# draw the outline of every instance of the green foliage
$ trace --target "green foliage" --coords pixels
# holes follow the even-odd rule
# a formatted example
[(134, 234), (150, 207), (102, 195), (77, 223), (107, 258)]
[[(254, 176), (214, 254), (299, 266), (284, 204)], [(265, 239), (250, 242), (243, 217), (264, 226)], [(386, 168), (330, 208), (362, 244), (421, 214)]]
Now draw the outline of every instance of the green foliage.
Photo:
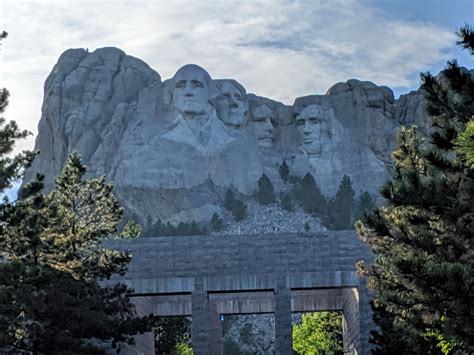
[[(31, 162), (36, 154), (31, 152), (25, 151), (12, 157), (9, 155), (13, 152), (14, 145), (17, 140), (26, 138), (30, 134), (28, 131), (19, 129), (17, 124), (13, 121), (6, 123), (6, 120), (0, 115), (0, 192), (1, 191), (12, 186), (12, 182), (18, 180), (22, 175), (25, 169)], [(8, 104), (9, 93), (7, 89), (0, 89), (0, 114), (3, 114)]]
[(355, 195), (350, 179), (346, 174), (342, 179), (336, 196), (328, 202), (328, 211), (329, 209), (328, 217), (325, 224), (331, 229), (336, 230), (347, 230), (353, 228), (353, 222), (352, 217), (354, 205), (354, 195)]
[(108, 278), (115, 273), (123, 274), (130, 259), (127, 253), (102, 248), (100, 244), (102, 240), (115, 234), (122, 215), (122, 209), (112, 192), (113, 188), (112, 184), (106, 182), (104, 177), (86, 180), (84, 177), (86, 169), (77, 153), (72, 153), (69, 157), (61, 174), (56, 179), (55, 189), (46, 197), (47, 217), (49, 224), (41, 237), (47, 248), (44, 252), (44, 260), (57, 269), (71, 273), (74, 277), (90, 281), (96, 279)]
[(471, 54), (472, 55), (474, 55), (474, 32), (472, 28), (473, 27), (466, 23), (460, 30), (456, 32), (457, 35), (459, 39), (456, 43), (456, 44), (460, 45), (463, 49), (467, 49)]
[(191, 346), (189, 344), (185, 343), (178, 343), (175, 348), (171, 353), (171, 355), (193, 355), (193, 351)]
[(292, 193), (295, 201), (297, 201), (303, 209), (306, 212), (314, 216), (320, 217), (325, 215), (327, 204), (326, 199), (321, 192), (316, 182), (311, 174), (307, 173), (300, 181), (296, 183), (293, 189)]
[(264, 174), (262, 174), (262, 175), (258, 181), (258, 188), (256, 196), (258, 202), (262, 204), (268, 204), (273, 203), (275, 202), (275, 198), (274, 189), (272, 184), (269, 178)]
[(245, 219), (247, 215), (247, 207), (243, 202), (236, 198), (234, 193), (232, 189), (230, 188), (226, 190), (225, 196), (224, 207), (231, 212), (235, 220), (238, 221)]
[(210, 226), (213, 231), (218, 231), (222, 229), (223, 225), (223, 221), (221, 217), (220, 217), (218, 213), (214, 213), (212, 217), (210, 222)]
[(41, 176), (24, 188), (18, 201), (1, 205), (0, 214), (1, 235), (0, 243), (1, 249), (8, 254), (10, 262), (0, 265), (0, 297), (19, 300), (16, 302), (7, 302), (0, 310), (1, 324), (0, 343), (36, 353), (103, 353), (103, 349), (86, 340), (93, 337), (98, 341), (111, 342), (114, 347), (118, 342), (130, 341), (132, 335), (150, 329), (153, 317), (136, 318), (133, 314), (133, 307), (126, 295), (132, 291), (123, 285), (104, 287), (99, 284), (99, 280), (108, 279), (115, 273), (123, 274), (130, 258), (129, 254), (100, 247), (102, 240), (115, 234), (117, 224), (121, 215), (121, 209), (112, 194), (112, 188), (103, 178), (84, 180), (83, 176), (86, 170), (77, 154), (71, 154), (62, 173), (56, 180), (56, 189), (46, 196), (40, 194)]
[(435, 339), (437, 343), (437, 346), (440, 350), (442, 354), (447, 355), (452, 352), (455, 346), (454, 344), (449, 342), (444, 339), (444, 336), (437, 331), (433, 330), (428, 330), (426, 333), (427, 336)]
[(204, 228), (201, 228), (194, 220), (189, 223), (185, 222), (181, 222), (176, 225), (174, 225), (169, 222), (165, 224), (160, 220), (158, 220), (147, 234), (152, 237), (165, 236), (178, 236), (201, 235), (206, 235), (208, 231)]
[(470, 167), (470, 169), (474, 170), (474, 118), (466, 125), (466, 129), (458, 135), (454, 142), (455, 144), (455, 151), (458, 156)]
[(366, 191), (359, 196), (359, 198), (355, 204), (354, 213), (354, 220), (361, 220), (365, 217), (364, 216), (373, 211), (376, 207), (375, 201), (373, 197)]
[(121, 239), (122, 238), (127, 238), (131, 239), (132, 238), (136, 238), (140, 237), (142, 229), (140, 225), (133, 220), (129, 220), (125, 226), (120, 234)]
[(290, 212), (294, 211), (293, 201), (291, 197), (291, 194), (285, 193), (283, 195), (281, 199), (281, 207), (286, 210)]
[[(375, 291), (374, 308), (376, 321), (382, 331), (372, 339), (377, 345), (376, 353), (402, 353), (407, 350), (412, 353), (435, 353), (450, 351), (461, 354), (474, 352), (474, 238), (474, 172), (464, 160), (457, 159), (455, 152), (457, 137), (465, 131), (474, 114), (474, 78), (467, 70), (460, 68), (453, 60), (437, 78), (429, 74), (422, 74), (422, 87), (427, 99), (427, 108), (433, 127), (430, 146), (423, 148), (415, 128), (405, 128), (401, 130), (399, 147), (394, 153), (395, 164), (393, 178), (384, 187), (382, 192), (389, 205), (376, 209), (364, 223), (358, 222), (357, 229), (359, 236), (370, 245), (376, 256), (374, 263), (368, 266), (361, 263), (360, 268), (368, 280), (368, 286)], [(472, 49), (472, 32), (468, 27), (461, 32), (470, 37), (461, 39)]]
[(336, 312), (319, 312), (311, 314), (304, 314), (302, 318), (302, 323), (293, 326), (293, 350), (298, 354), (310, 355), (327, 354), (342, 354), (342, 315)]
[(183, 351), (187, 351), (185, 345), (189, 339), (189, 331), (190, 323), (185, 316), (179, 317), (159, 317), (156, 322), (154, 327), (155, 337), (155, 352), (158, 354), (171, 354), (173, 353), (178, 354), (178, 347)]
[(290, 178), (289, 171), (289, 167), (286, 162), (286, 160), (283, 160), (282, 164), (279, 167), (279, 173), (282, 180), (286, 183), (289, 181), (289, 176)]

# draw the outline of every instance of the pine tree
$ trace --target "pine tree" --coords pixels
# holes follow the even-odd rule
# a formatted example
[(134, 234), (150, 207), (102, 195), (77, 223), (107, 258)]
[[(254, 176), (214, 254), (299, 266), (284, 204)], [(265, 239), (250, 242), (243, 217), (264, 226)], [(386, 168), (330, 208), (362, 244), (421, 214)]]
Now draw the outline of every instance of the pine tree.
[(189, 338), (189, 333), (190, 323), (185, 316), (179, 317), (159, 317), (154, 327), (155, 339), (155, 352), (160, 355), (173, 354), (175, 353), (176, 346), (187, 341)]
[(224, 207), (231, 212), (236, 221), (239, 221), (245, 219), (247, 215), (247, 207), (243, 202), (236, 198), (234, 193), (232, 189), (230, 188), (226, 190), (225, 196)]
[(353, 228), (352, 221), (353, 210), (354, 204), (354, 197), (355, 193), (352, 187), (350, 179), (346, 174), (342, 179), (337, 193), (335, 197), (328, 203), (329, 209), (329, 214), (328, 223), (330, 228), (336, 230), (347, 230)]
[[(0, 191), (1, 191), (12, 186), (12, 182), (18, 180), (22, 175), (25, 169), (32, 161), (35, 155), (33, 152), (26, 151), (11, 157), (10, 154), (13, 151), (14, 145), (17, 140), (25, 138), (32, 133), (25, 130), (20, 130), (16, 122), (12, 121), (6, 123), (6, 120), (1, 116), (5, 111), (9, 103), (8, 99), (10, 95), (9, 91), (5, 88), (0, 88)], [(0, 34), (0, 42), (8, 36), (7, 32), (3, 31)]]
[(222, 229), (223, 225), (223, 221), (221, 217), (220, 217), (218, 213), (214, 213), (210, 221), (210, 226), (213, 231), (218, 231)]
[[(439, 352), (470, 353), (474, 352), (474, 238), (474, 171), (461, 159), (454, 154), (454, 142), (474, 115), (474, 76), (453, 61), (437, 78), (427, 74), (422, 74), (422, 86), (427, 98), (427, 107), (433, 127), (430, 147), (422, 146), (415, 128), (401, 129), (399, 148), (394, 152), (395, 166), (394, 177), (383, 187), (382, 194), (389, 202), (388, 206), (376, 209), (368, 218), (366, 223), (358, 223), (357, 230), (362, 239), (370, 245), (376, 256), (374, 263), (369, 266), (361, 265), (361, 269), (368, 279), (368, 286), (375, 290), (374, 308), (376, 316), (375, 320), (384, 332), (376, 338), (379, 353), (388, 353), (408, 351), (412, 353), (434, 353), (436, 345)], [(461, 33), (468, 34), (461, 42), (472, 50), (472, 31), (467, 25)], [(394, 338), (405, 339), (401, 346)], [(380, 321), (384, 313), (389, 315)], [(394, 319), (389, 324), (387, 319)]]
[(355, 221), (363, 219), (365, 215), (369, 213), (376, 208), (376, 205), (373, 197), (366, 191), (364, 191), (359, 197), (358, 201), (355, 204), (354, 213), (354, 217)]
[(472, 169), (474, 169), (474, 118), (466, 125), (466, 129), (458, 136), (454, 142), (455, 144), (455, 151), (459, 158), (465, 161), (468, 166)]
[(310, 229), (310, 225), (306, 222), (304, 225), (304, 230), (305, 232), (309, 232), (311, 228)]
[(292, 200), (291, 195), (288, 193), (284, 193), (281, 199), (281, 207), (286, 210), (290, 212), (294, 211), (293, 201)]
[(69, 158), (62, 173), (56, 180), (56, 189), (46, 196), (40, 194), (41, 179), (36, 180), (22, 191), (20, 199), (15, 203), (7, 203), (2, 206), (0, 217), (2, 229), (0, 246), (8, 255), (10, 262), (0, 266), (3, 270), (0, 284), (1, 296), (10, 299), (19, 299), (19, 303), (10, 303), (0, 309), (3, 327), (0, 334), (0, 343), (37, 353), (102, 353), (103, 349), (87, 340), (93, 338), (114, 344), (130, 340), (132, 335), (150, 329), (154, 317), (136, 318), (127, 295), (132, 291), (123, 285), (104, 287), (98, 283), (116, 273), (123, 274), (130, 258), (129, 254), (103, 248), (100, 244), (103, 239), (114, 235), (121, 215), (121, 209), (112, 194), (112, 187), (103, 178), (84, 180), (85, 169), (77, 155), (73, 154)]
[(257, 199), (258, 202), (262, 204), (270, 204), (275, 202), (275, 198), (274, 189), (272, 184), (269, 178), (264, 174), (263, 173), (261, 177), (258, 181), (258, 190), (256, 195)]
[(301, 206), (306, 212), (311, 214), (315, 216), (321, 217), (325, 215), (326, 211), (327, 203), (326, 199), (320, 190), (315, 180), (311, 174), (307, 173), (303, 178), (303, 179), (296, 183), (292, 193), (294, 198)]
[(48, 206), (50, 225), (45, 231), (43, 239), (48, 248), (45, 252), (44, 257), (50, 265), (60, 270), (69, 272), (74, 276), (88, 281), (97, 278), (108, 278), (115, 273), (123, 274), (130, 259), (127, 253), (110, 250), (99, 246), (102, 240), (115, 234), (122, 215), (122, 209), (113, 194), (113, 186), (102, 177), (88, 180), (84, 179), (86, 169), (77, 153), (72, 153), (69, 157), (62, 172), (56, 179), (55, 189), (47, 197), (46, 203)]
[(289, 180), (289, 167), (286, 162), (286, 160), (283, 160), (282, 164), (279, 167), (279, 172), (280, 176), (285, 183), (287, 183)]
[(122, 238), (135, 238), (140, 237), (142, 229), (140, 225), (133, 220), (129, 220), (125, 226), (120, 234), (121, 239)]

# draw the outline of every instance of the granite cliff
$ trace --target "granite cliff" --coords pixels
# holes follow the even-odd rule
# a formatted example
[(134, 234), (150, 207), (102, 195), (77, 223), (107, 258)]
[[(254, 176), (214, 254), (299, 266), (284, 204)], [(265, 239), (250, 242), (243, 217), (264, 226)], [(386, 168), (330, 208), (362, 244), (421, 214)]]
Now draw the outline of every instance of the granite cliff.
[(297, 98), (292, 106), (246, 92), (245, 88), (233, 79), (214, 79), (202, 68), (195, 65), (184, 66), (170, 79), (163, 81), (158, 73), (141, 60), (134, 58), (115, 48), (103, 48), (90, 53), (82, 49), (70, 49), (63, 53), (45, 82), (42, 112), (35, 147), (40, 153), (24, 177), (26, 182), (38, 172), (45, 175), (45, 188), (52, 189), (55, 176), (59, 173), (69, 152), (76, 151), (81, 154), (91, 176), (104, 175), (114, 183), (117, 197), (125, 208), (126, 216), (135, 219), (147, 230), (159, 221), (208, 221), (214, 212), (221, 213), (223, 191), (232, 185), (243, 198), (254, 194), (259, 177), (264, 173), (269, 176), (278, 192), (282, 185), (277, 169), (284, 159), (289, 164), (291, 175), (302, 176), (309, 171), (327, 196), (334, 195), (343, 176), (349, 175), (356, 193), (366, 190), (375, 195), (389, 174), (391, 166), (390, 154), (396, 144), (398, 126), (416, 124), (426, 131), (425, 102), (419, 90), (395, 99), (391, 88), (353, 79), (333, 85), (324, 95), (314, 95)]

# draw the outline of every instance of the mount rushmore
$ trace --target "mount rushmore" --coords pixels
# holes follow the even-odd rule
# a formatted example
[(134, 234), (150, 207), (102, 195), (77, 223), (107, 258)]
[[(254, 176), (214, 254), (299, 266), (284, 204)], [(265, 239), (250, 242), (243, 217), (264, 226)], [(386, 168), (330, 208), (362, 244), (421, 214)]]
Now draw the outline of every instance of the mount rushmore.
[(297, 98), (292, 106), (250, 93), (235, 79), (214, 79), (201, 66), (190, 64), (178, 69), (173, 78), (162, 81), (159, 74), (142, 61), (114, 48), (102, 48), (90, 53), (83, 49), (70, 49), (63, 53), (45, 82), (42, 110), (35, 147), (40, 153), (24, 177), (27, 182), (38, 172), (45, 175), (45, 189), (51, 190), (55, 176), (60, 172), (69, 152), (76, 151), (81, 154), (90, 176), (104, 175), (114, 183), (116, 196), (124, 207), (126, 216), (135, 219), (147, 230), (160, 220), (175, 223), (182, 221), (208, 221), (215, 212), (221, 213), (223, 192), (231, 186), (244, 197), (255, 194), (258, 179), (264, 174), (270, 178), (278, 192), (283, 183), (278, 172), (279, 165), (286, 161), (292, 175), (302, 177), (308, 172), (313, 175), (322, 191), (328, 196), (334, 195), (343, 176), (348, 175), (357, 194), (367, 191), (375, 196), (383, 183), (389, 176), (391, 167), (391, 151), (396, 147), (396, 136), (400, 125), (418, 124), (422, 132), (428, 132), (424, 98), (419, 90), (395, 99), (391, 88), (353, 79), (335, 84), (323, 95), (313, 95)]

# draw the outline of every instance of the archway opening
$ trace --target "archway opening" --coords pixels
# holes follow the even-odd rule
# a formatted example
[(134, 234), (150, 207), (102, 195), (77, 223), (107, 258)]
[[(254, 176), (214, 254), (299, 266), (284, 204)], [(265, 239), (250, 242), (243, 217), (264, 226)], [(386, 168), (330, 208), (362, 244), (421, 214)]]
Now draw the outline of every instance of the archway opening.
[(292, 314), (293, 331), (292, 336), (292, 345), (294, 353), (303, 355), (310, 354), (318, 355), (321, 354), (335, 354), (333, 355), (343, 354), (343, 317), (342, 312), (334, 311), (321, 311), (319, 312), (295, 313)]

